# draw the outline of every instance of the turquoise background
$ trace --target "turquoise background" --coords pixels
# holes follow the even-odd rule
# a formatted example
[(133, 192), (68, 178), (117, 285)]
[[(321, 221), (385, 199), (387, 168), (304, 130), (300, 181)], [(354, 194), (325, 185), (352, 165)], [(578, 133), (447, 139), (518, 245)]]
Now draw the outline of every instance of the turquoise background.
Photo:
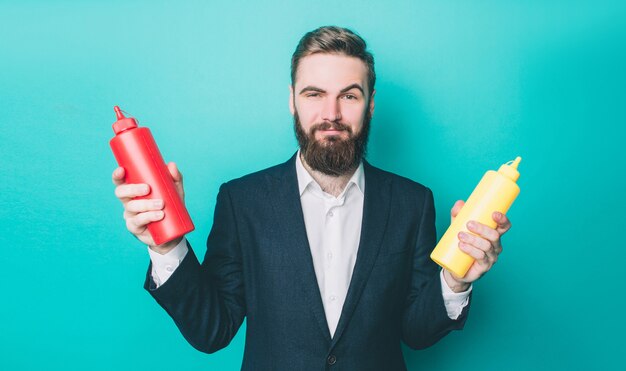
[(626, 116), (626, 3), (622, 1), (445, 1), (365, 2), (122, 1), (0, 1), (0, 168), (2, 172), (0, 199), (0, 370), (66, 369), (71, 370), (237, 370), (243, 353), (244, 331), (240, 331), (229, 347), (211, 356), (198, 352), (186, 343), (171, 320), (142, 287), (149, 259), (146, 249), (126, 231), (110, 177), (116, 165), (109, 147), (116, 103), (151, 128), (166, 160), (177, 162), (184, 175), (188, 207), (198, 229), (187, 237), (202, 256), (219, 185), (229, 179), (285, 161), (297, 148), (288, 107), (289, 60), (297, 41), (306, 31), (333, 23), (354, 29), (366, 39), (377, 60), (377, 102), (368, 156), (371, 163), (428, 185), (435, 192), (439, 236), (446, 230), (453, 201), (466, 198), (485, 171), (521, 155), (521, 194), (509, 213), (514, 228), (503, 238), (504, 252), (495, 268), (476, 284), (468, 325), (425, 351), (404, 351), (410, 370), (567, 370), (618, 369), (623, 362), (625, 244), (623, 234), (626, 184), (624, 147)]

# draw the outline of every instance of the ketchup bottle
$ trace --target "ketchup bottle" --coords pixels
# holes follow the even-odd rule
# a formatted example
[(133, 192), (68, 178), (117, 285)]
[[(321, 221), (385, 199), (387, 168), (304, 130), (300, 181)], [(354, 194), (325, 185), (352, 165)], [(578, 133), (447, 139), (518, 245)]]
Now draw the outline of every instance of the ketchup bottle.
[(175, 239), (190, 232), (195, 228), (182, 200), (177, 193), (175, 185), (151, 133), (147, 127), (138, 127), (135, 119), (125, 117), (117, 105), (114, 109), (118, 120), (113, 125), (115, 136), (110, 141), (110, 146), (119, 165), (125, 169), (127, 184), (145, 183), (150, 186), (150, 194), (134, 198), (136, 199), (162, 199), (164, 203), (164, 216), (161, 220), (149, 223), (147, 227), (156, 245), (160, 245)]
[(471, 220), (475, 220), (494, 229), (497, 224), (492, 218), (492, 213), (496, 211), (506, 213), (520, 192), (520, 188), (516, 183), (520, 175), (517, 169), (522, 157), (518, 157), (514, 160), (502, 165), (497, 172), (492, 170), (487, 171), (431, 254), (431, 259), (441, 266), (460, 277), (464, 277), (475, 259), (458, 248), (458, 235), (460, 231), (471, 234), (467, 229), (466, 223)]

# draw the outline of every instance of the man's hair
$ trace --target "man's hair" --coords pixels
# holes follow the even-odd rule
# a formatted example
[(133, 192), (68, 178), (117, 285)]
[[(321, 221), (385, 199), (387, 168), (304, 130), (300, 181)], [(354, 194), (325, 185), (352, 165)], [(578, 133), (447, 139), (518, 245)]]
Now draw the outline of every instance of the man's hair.
[(300, 40), (292, 56), (291, 63), (291, 80), (292, 86), (295, 86), (296, 75), (300, 60), (305, 57), (316, 53), (337, 54), (358, 58), (366, 64), (368, 71), (368, 87), (370, 97), (373, 92), (376, 78), (374, 67), (374, 59), (372, 54), (366, 50), (366, 42), (359, 36), (349, 29), (333, 26), (325, 26), (316, 29), (305, 34)]

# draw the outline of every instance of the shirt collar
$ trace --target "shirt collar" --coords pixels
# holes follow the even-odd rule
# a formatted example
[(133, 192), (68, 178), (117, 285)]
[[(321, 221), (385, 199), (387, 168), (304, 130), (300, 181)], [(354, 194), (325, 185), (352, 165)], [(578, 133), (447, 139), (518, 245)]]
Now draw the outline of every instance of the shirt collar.
[[(311, 175), (306, 169), (303, 164), (301, 160), (300, 153), (299, 149), (296, 156), (296, 168), (300, 197), (304, 193), (309, 185), (315, 185), (321, 192), (321, 186), (315, 181)], [(362, 160), (358, 167), (348, 182), (342, 194), (343, 195), (346, 190), (350, 188), (352, 184), (356, 185), (359, 190), (364, 195), (364, 188), (365, 184), (364, 175), (363, 165)]]

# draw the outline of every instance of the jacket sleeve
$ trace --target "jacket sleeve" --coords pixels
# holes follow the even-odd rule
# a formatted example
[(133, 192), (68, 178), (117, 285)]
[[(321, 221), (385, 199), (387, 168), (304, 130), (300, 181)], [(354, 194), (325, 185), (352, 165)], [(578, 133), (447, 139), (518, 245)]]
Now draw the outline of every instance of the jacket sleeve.
[(421, 349), (433, 345), (451, 331), (463, 328), (469, 309), (469, 303), (457, 319), (453, 320), (448, 317), (443, 298), (439, 273), (440, 267), (429, 257), (436, 244), (435, 210), (432, 191), (426, 188), (421, 218), (417, 233), (416, 248), (413, 258), (413, 265), (409, 292), (402, 319), (402, 333), (403, 341), (410, 347), (414, 349)]
[(189, 251), (172, 276), (162, 285), (157, 288), (151, 277), (151, 264), (148, 270), (144, 287), (167, 312), (172, 318), (187, 341), (198, 350), (208, 353), (212, 353), (227, 346), (235, 335), (242, 323), (246, 312), (241, 252), (237, 235), (237, 225), (231, 198), (226, 183), (220, 187), (216, 204), (213, 225), (207, 241), (207, 249), (204, 261), (201, 266), (196, 256), (188, 242)]

